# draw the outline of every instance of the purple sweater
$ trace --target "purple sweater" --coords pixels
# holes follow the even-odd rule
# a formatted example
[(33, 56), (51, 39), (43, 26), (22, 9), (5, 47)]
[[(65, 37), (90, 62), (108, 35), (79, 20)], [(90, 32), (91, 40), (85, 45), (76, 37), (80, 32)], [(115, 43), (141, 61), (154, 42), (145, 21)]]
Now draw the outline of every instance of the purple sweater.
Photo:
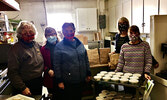
[(142, 74), (146, 72), (147, 73), (149, 73), (151, 69), (152, 65), (152, 60), (151, 51), (148, 43), (143, 41), (138, 44), (134, 44), (136, 45), (126, 43), (122, 45), (119, 59), (118, 64), (116, 69), (117, 73), (118, 71), (129, 72), (134, 73), (138, 73)]

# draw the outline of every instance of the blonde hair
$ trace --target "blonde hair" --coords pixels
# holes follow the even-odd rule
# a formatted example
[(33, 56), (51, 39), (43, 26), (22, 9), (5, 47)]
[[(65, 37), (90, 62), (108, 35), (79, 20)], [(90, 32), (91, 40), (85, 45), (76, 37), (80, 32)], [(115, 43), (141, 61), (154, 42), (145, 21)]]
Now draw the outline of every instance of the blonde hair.
[(118, 24), (120, 21), (127, 23), (129, 26), (129, 21), (126, 17), (122, 17), (118, 20)]
[[(128, 28), (130, 27), (129, 21), (126, 17), (123, 17), (119, 18), (119, 19), (117, 23), (117, 26), (119, 26), (119, 24), (122, 20), (122, 22), (127, 24)], [(128, 30), (129, 29), (125, 30), (128, 31)], [(119, 30), (119, 29), (118, 28), (118, 30)]]
[(36, 29), (35, 25), (30, 22), (26, 21), (21, 21), (17, 27), (16, 31), (17, 35), (17, 38), (20, 39), (22, 38), (22, 31), (27, 28), (31, 28), (32, 30), (35, 34), (35, 36), (38, 34)]

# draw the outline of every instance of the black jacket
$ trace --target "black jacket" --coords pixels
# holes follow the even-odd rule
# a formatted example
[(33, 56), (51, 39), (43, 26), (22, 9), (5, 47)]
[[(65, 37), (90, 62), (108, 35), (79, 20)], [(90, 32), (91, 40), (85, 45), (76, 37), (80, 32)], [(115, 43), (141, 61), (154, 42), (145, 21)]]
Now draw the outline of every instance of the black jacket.
[(53, 63), (55, 74), (56, 80), (59, 84), (61, 82), (74, 84), (76, 83), (80, 83), (85, 81), (86, 77), (91, 75), (89, 63), (88, 59), (87, 52), (84, 46), (78, 39), (74, 37), (77, 46), (74, 47), (69, 41), (64, 38), (63, 41), (62, 41), (56, 45), (54, 55), (54, 59)]
[(8, 56), (8, 74), (7, 74), (13, 86), (17, 89), (21, 91), (23, 91), (26, 87), (24, 82), (27, 81), (37, 78), (42, 76), (43, 69), (44, 67), (43, 58), (41, 54), (39, 45), (35, 42), (32, 42), (32, 43), (28, 45), (20, 40), (12, 46), (10, 50)]
[(120, 34), (116, 34), (115, 38), (116, 42), (115, 47), (115, 51), (116, 53), (120, 53), (121, 47), (123, 44), (129, 42), (129, 40), (128, 36), (125, 36), (124, 39), (123, 43), (120, 47), (118, 44), (118, 42), (120, 38)]

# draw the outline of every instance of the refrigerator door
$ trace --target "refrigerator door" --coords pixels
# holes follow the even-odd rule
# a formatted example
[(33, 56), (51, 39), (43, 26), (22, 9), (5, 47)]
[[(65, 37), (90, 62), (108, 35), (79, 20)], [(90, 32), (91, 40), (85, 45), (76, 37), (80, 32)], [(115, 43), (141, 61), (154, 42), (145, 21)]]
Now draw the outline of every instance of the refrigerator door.
[(167, 65), (167, 57), (166, 55), (163, 59), (163, 52), (161, 50), (161, 44), (163, 43), (167, 43), (167, 15), (154, 15), (150, 17), (150, 45), (152, 54), (154, 57), (159, 63), (159, 67), (156, 69), (154, 69), (154, 74), (161, 71), (161, 70), (165, 70)]

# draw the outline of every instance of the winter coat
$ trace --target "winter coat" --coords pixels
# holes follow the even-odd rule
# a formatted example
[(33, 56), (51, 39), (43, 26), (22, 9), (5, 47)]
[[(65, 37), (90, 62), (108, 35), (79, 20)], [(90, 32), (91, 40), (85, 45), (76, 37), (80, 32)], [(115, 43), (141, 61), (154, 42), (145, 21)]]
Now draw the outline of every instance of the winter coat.
[(44, 45), (41, 49), (41, 51), (44, 61), (44, 70), (43, 83), (45, 87), (49, 88), (53, 88), (53, 77), (50, 77), (50, 74), (49, 76), (48, 72), (51, 68), (53, 71), (53, 68), (51, 62), (51, 55), (49, 47), (48, 48), (46, 44), (45, 47)]
[(84, 46), (78, 39), (74, 37), (74, 38), (76, 42), (76, 46), (74, 47), (69, 41), (64, 38), (63, 41), (62, 41), (56, 45), (55, 49), (54, 58), (53, 64), (55, 73), (56, 81), (59, 83), (63, 82), (66, 83), (77, 84), (85, 81), (85, 80), (87, 76), (91, 76), (90, 68), (88, 59), (87, 52)]

